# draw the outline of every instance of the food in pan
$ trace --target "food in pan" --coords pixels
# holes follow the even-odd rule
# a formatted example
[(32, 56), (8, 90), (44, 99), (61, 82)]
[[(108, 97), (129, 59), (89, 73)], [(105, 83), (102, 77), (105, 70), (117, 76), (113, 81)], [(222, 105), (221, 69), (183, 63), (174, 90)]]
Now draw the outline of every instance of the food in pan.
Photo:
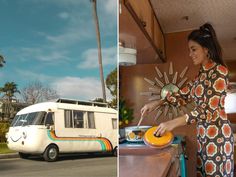
[(129, 127), (126, 127), (125, 130), (126, 140), (132, 142), (143, 142), (143, 137), (148, 128), (152, 127), (150, 126), (133, 126)]
[(134, 140), (136, 136), (134, 132), (130, 132), (128, 135), (128, 137), (130, 140)]

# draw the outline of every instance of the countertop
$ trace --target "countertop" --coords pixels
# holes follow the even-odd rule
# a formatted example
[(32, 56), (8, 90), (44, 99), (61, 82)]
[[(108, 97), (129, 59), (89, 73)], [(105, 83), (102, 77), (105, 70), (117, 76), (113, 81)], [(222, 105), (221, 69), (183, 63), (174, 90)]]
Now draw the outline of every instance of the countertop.
[(122, 145), (119, 146), (119, 176), (122, 177), (165, 177), (168, 173), (170, 167), (175, 157), (174, 157), (177, 152), (176, 144), (175, 146), (174, 144), (162, 149), (158, 149), (149, 147), (145, 145), (128, 146)]

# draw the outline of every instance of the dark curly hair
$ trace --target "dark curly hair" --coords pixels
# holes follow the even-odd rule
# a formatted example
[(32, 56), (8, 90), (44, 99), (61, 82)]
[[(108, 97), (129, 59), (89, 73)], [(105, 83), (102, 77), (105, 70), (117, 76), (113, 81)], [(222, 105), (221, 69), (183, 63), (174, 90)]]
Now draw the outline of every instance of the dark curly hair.
[(188, 37), (188, 41), (191, 40), (195, 42), (196, 42), (203, 47), (208, 49), (208, 54), (210, 59), (211, 59), (215, 62), (224, 66), (226, 66), (222, 58), (222, 50), (217, 38), (216, 34), (214, 29), (210, 23), (206, 23), (203, 25), (199, 27), (201, 28), (192, 31), (189, 35)]

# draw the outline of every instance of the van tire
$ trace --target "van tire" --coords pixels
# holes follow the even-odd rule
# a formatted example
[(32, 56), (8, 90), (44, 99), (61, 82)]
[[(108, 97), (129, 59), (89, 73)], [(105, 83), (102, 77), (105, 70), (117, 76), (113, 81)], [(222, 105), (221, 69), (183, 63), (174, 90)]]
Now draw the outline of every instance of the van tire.
[(20, 152), (18, 153), (20, 158), (25, 159), (29, 159), (27, 158), (31, 155), (29, 154), (27, 154), (25, 153)]
[(113, 154), (116, 158), (117, 156), (117, 145), (113, 150)]
[(58, 157), (59, 151), (57, 146), (53, 144), (52, 144), (48, 146), (44, 152), (43, 155), (44, 160), (50, 162), (56, 161)]

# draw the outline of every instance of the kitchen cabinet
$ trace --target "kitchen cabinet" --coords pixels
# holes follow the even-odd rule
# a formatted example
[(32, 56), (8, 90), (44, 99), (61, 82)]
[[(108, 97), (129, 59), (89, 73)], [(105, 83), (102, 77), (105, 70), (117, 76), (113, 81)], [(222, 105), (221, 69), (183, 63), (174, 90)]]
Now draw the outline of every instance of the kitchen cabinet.
[(125, 0), (124, 2), (130, 14), (132, 15), (133, 19), (137, 24), (146, 38), (149, 42), (152, 47), (157, 54), (161, 61), (164, 62), (166, 57), (165, 56), (165, 44), (164, 35), (157, 18), (149, 1), (147, 0)]
[(147, 0), (127, 0), (126, 3), (129, 8), (130, 12), (135, 14), (132, 14), (137, 17), (134, 17), (141, 26), (142, 29), (143, 27), (145, 31), (149, 36), (149, 37), (153, 38), (153, 19), (154, 17), (151, 5), (150, 4)]
[(162, 32), (161, 28), (157, 20), (154, 20), (154, 32), (153, 37), (154, 43), (157, 48), (159, 55), (163, 58), (165, 58), (165, 49), (164, 36)]

